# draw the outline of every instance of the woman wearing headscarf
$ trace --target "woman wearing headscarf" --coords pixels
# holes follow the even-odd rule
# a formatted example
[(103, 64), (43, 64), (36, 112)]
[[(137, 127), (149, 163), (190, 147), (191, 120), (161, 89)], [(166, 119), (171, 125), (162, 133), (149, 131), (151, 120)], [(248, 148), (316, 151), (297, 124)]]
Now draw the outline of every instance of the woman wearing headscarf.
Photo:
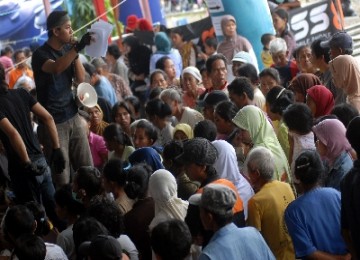
[(187, 210), (189, 203), (177, 197), (177, 185), (175, 177), (168, 171), (162, 169), (156, 171), (151, 175), (149, 183), (149, 192), (150, 196), (154, 199), (155, 205), (155, 216), (149, 227), (151, 231), (157, 224), (172, 219), (184, 220), (186, 216)]
[[(224, 15), (221, 21), (221, 28), (223, 33), (224, 39), (218, 46), (217, 52), (223, 54), (226, 58), (229, 66), (230, 65), (235, 54), (241, 51), (248, 52), (251, 56), (254, 65), (257, 69), (258, 67), (257, 59), (255, 53), (251, 44), (246, 38), (241, 36), (237, 34), (237, 28), (236, 21), (234, 17), (230, 15)], [(231, 71), (231, 67), (229, 67), (228, 71)]]
[(218, 153), (218, 157), (215, 162), (214, 166), (220, 178), (226, 179), (232, 182), (235, 186), (243, 202), (245, 218), (246, 220), (247, 216), (248, 202), (250, 198), (255, 194), (250, 184), (244, 177), (240, 172), (238, 166), (237, 159), (234, 147), (226, 141), (222, 140), (216, 140), (212, 142)]
[(306, 90), (316, 85), (322, 85), (321, 81), (318, 77), (313, 74), (307, 73), (303, 73), (298, 75), (293, 79), (288, 87), (288, 89), (294, 92), (295, 96), (295, 102), (305, 103), (306, 101)]
[(340, 55), (332, 60), (330, 63), (330, 70), (332, 74), (334, 82), (337, 88), (342, 88), (347, 96), (346, 102), (352, 105), (360, 112), (360, 68), (358, 63), (355, 58), (350, 55)]
[(196, 106), (196, 102), (201, 95), (206, 91), (202, 84), (202, 77), (199, 70), (195, 67), (191, 66), (185, 68), (182, 72), (182, 87), (184, 92), (183, 97), (183, 104), (191, 108), (195, 108)]
[(340, 185), (341, 181), (353, 166), (353, 162), (351, 154), (351, 146), (346, 137), (346, 129), (344, 125), (337, 119), (325, 119), (318, 124), (314, 126), (312, 130), (315, 134), (317, 139), (316, 144), (316, 148), (318, 152), (322, 158), (328, 165), (328, 170), (326, 176), (325, 174), (324, 186), (334, 188), (340, 191)]
[(315, 85), (307, 90), (306, 104), (308, 105), (312, 112), (312, 114), (315, 119), (330, 114), (334, 106), (334, 98), (332, 92), (324, 86), (322, 85)]
[(242, 108), (233, 119), (233, 121), (241, 130), (242, 142), (245, 150), (250, 150), (255, 147), (260, 146), (268, 148), (272, 153), (274, 157), (275, 163), (275, 170), (274, 177), (278, 180), (285, 181), (290, 183), (291, 181), (290, 168), (285, 154), (277, 138), (274, 130), (264, 113), (261, 109), (253, 105), (249, 105)]
[(158, 60), (162, 57), (164, 56), (168, 56), (173, 62), (175, 66), (176, 74), (176, 78), (179, 78), (183, 67), (182, 64), (182, 59), (180, 54), (178, 50), (176, 49), (171, 48), (171, 42), (169, 38), (165, 32), (157, 32), (155, 36), (154, 42), (157, 50), (156, 51), (151, 57), (150, 60), (150, 73), (152, 73), (155, 69), (155, 65)]
[(295, 39), (293, 35), (289, 30), (288, 25), (287, 27), (288, 19), (288, 14), (286, 10), (280, 8), (276, 9), (272, 12), (272, 14), (273, 24), (276, 31), (276, 36), (284, 39), (287, 45), (288, 49), (288, 58), (290, 59), (296, 47), (296, 44)]
[(183, 141), (184, 140), (191, 139), (194, 137), (193, 130), (190, 125), (189, 125), (185, 123), (179, 123), (181, 124), (177, 124), (174, 129), (173, 132), (174, 133), (173, 138), (175, 140)]
[(145, 163), (151, 167), (153, 171), (155, 171), (159, 169), (164, 169), (164, 167), (161, 161), (161, 158), (158, 152), (154, 149), (150, 147), (145, 147), (135, 150), (129, 157), (129, 162), (133, 165), (139, 164), (141, 163)]
[(98, 135), (102, 136), (104, 129), (110, 124), (103, 120), (103, 112), (99, 105), (97, 103), (94, 107), (90, 108), (86, 108), (86, 112), (90, 115), (90, 131)]

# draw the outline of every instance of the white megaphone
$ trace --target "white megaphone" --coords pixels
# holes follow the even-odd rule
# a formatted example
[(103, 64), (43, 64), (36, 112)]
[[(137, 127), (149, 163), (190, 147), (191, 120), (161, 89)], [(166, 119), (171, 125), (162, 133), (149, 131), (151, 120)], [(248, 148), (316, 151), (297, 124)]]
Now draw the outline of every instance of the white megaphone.
[(92, 107), (94, 107), (97, 103), (97, 98), (98, 100), (97, 94), (93, 86), (88, 83), (83, 82), (78, 85), (77, 90), (76, 97), (77, 95), (77, 102), (79, 106)]

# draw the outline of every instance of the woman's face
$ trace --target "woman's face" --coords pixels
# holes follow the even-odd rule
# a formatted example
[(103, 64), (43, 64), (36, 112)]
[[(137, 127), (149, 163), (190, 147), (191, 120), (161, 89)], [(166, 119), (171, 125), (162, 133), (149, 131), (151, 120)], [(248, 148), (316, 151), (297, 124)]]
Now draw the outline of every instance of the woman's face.
[(173, 139), (177, 141), (181, 141), (189, 139), (188, 138), (184, 132), (180, 130), (177, 130), (174, 134), (174, 135)]
[(183, 86), (184, 91), (191, 92), (189, 93), (197, 94), (197, 86), (198, 82), (196, 78), (190, 74), (189, 73), (185, 73), (182, 78)]
[(131, 121), (131, 117), (128, 111), (123, 107), (119, 107), (115, 115), (115, 122), (121, 125), (122, 128), (126, 128), (130, 126)]
[(317, 140), (315, 144), (316, 146), (316, 150), (318, 151), (319, 155), (323, 157), (324, 156), (327, 154), (327, 146), (322, 142), (318, 139)]
[(170, 81), (171, 81), (176, 78), (176, 71), (175, 66), (172, 60), (170, 59), (166, 59), (164, 63), (164, 70), (168, 76)]
[(171, 39), (173, 44), (175, 48), (179, 48), (180, 46), (183, 42), (182, 36), (176, 33), (171, 33)]
[(274, 13), (272, 14), (273, 24), (276, 31), (277, 32), (280, 34), (285, 30), (287, 21), (283, 19), (279, 16), (276, 14)]
[(228, 37), (232, 37), (236, 35), (236, 27), (237, 29), (235, 22), (230, 20), (231, 21), (228, 21), (224, 27), (224, 35)]
[(144, 128), (136, 128), (133, 135), (133, 139), (134, 145), (136, 149), (144, 147), (148, 147), (152, 145), (153, 144), (153, 140), (149, 138), (149, 137), (146, 133), (146, 132)]
[(106, 147), (108, 151), (114, 151), (116, 146), (116, 142), (113, 140), (108, 140), (104, 138), (105, 144)]
[(260, 77), (260, 85), (262, 93), (263, 93), (265, 97), (269, 91), (274, 87), (278, 85), (278, 82), (272, 77), (268, 75), (264, 75), (266, 76)]
[(103, 115), (101, 111), (96, 107), (92, 107), (94, 108), (88, 108), (88, 112), (90, 116), (90, 120), (91, 126), (95, 126), (99, 125), (102, 121), (103, 119)]
[(233, 128), (234, 128), (232, 123), (228, 121), (227, 121), (218, 114), (219, 113), (214, 112), (214, 122), (216, 126), (217, 130), (218, 133), (228, 135), (232, 132)]
[(306, 97), (306, 103), (307, 105), (310, 109), (313, 116), (315, 116), (316, 112), (316, 104), (314, 100), (308, 95)]
[(295, 97), (295, 102), (301, 103), (305, 103), (305, 96), (301, 93), (297, 91), (294, 91)]
[(272, 112), (271, 113), (270, 105), (267, 101), (266, 104), (266, 112), (269, 117), (272, 121), (280, 120), (282, 118), (279, 115)]
[(252, 148), (254, 144), (253, 145), (252, 140), (249, 131), (245, 130), (246, 129), (241, 129), (240, 135), (241, 137), (241, 145), (243, 149), (243, 153), (245, 156), (246, 157), (248, 153), (249, 153)]
[(206, 179), (205, 166), (201, 166), (194, 163), (189, 163), (191, 164), (187, 164), (184, 166), (187, 176), (193, 181), (197, 181), (201, 183)]
[(151, 88), (160, 87), (160, 88), (165, 89), (168, 87), (168, 83), (165, 79), (162, 73), (157, 73), (153, 75), (151, 84)]
[(203, 70), (201, 73), (203, 82), (202, 82), (204, 87), (207, 89), (211, 89), (212, 87), (212, 82), (206, 70)]
[(311, 61), (312, 59), (312, 55), (311, 50), (309, 47), (305, 47), (299, 52), (298, 56), (297, 61), (300, 65), (301, 72), (304, 73), (312, 73), (314, 69)]

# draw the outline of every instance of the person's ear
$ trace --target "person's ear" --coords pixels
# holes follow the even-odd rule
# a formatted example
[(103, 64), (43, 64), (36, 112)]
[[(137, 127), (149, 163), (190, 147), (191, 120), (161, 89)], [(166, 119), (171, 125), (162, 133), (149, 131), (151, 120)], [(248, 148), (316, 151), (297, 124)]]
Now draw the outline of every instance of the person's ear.
[(58, 36), (60, 31), (60, 29), (61, 28), (57, 27), (52, 29), (53, 35)]
[(34, 222), (32, 226), (33, 234), (37, 228), (37, 222), (35, 219)]

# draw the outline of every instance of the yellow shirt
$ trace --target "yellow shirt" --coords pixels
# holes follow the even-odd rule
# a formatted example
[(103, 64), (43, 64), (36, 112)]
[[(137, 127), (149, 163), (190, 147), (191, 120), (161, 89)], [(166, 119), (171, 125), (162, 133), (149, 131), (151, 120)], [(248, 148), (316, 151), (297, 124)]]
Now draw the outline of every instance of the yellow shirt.
[(263, 64), (265, 68), (269, 68), (273, 63), (272, 57), (269, 51), (267, 51), (263, 50), (261, 53), (261, 57)]
[(248, 201), (248, 214), (247, 225), (257, 228), (262, 234), (269, 247), (277, 259), (279, 260), (295, 259), (295, 254), (291, 238), (288, 233), (284, 219), (284, 212), (287, 207), (295, 198), (292, 190), (289, 184), (274, 180), (264, 185), (259, 192), (258, 192)]

